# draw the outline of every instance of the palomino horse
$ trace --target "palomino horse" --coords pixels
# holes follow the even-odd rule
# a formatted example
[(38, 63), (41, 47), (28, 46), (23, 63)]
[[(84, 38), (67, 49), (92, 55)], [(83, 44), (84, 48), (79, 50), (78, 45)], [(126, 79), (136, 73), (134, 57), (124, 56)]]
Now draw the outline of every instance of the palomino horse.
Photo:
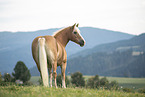
[[(43, 85), (49, 87), (48, 72), (49, 71), (50, 86), (52, 87), (52, 70), (53, 68), (53, 73), (55, 85), (56, 88), (57, 86), (56, 80), (57, 74), (56, 69), (57, 71), (57, 66), (59, 66), (61, 67), (62, 81), (62, 87), (65, 88), (66, 88), (65, 81), (65, 73), (67, 60), (67, 56), (65, 48), (67, 44), (69, 41), (70, 40), (80, 45), (81, 47), (84, 46), (85, 42), (83, 38), (80, 33), (80, 30), (78, 29), (78, 25), (74, 24), (73, 26), (70, 26), (66, 28), (62, 29), (58, 31), (52, 36), (41, 36), (37, 37), (33, 40), (32, 47), (32, 54), (35, 61), (37, 65), (37, 67), (41, 75), (41, 77), (43, 81)], [(48, 71), (47, 69), (48, 67)]]

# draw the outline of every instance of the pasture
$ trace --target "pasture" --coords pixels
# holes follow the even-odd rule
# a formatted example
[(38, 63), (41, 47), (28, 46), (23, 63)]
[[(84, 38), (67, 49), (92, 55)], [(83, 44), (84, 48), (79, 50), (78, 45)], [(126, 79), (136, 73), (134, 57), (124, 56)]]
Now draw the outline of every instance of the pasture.
[(106, 78), (110, 81), (116, 80), (119, 84), (119, 86), (123, 87), (128, 88), (134, 89), (145, 88), (145, 78), (129, 78), (115, 77), (108, 77)]
[(129, 93), (118, 91), (111, 90), (113, 91), (105, 90), (90, 89), (78, 88), (65, 88), (67, 89), (59, 88), (49, 88), (41, 86), (23, 86), (25, 87), (21, 86), (1, 86), (0, 89), (0, 97), (145, 97), (145, 94), (137, 93)]
[[(79, 88), (69, 87), (65, 89), (61, 88), (50, 88), (37, 85), (39, 84), (38, 81), (40, 77), (38, 76), (32, 76), (30, 81), (35, 85), (31, 86), (20, 86), (12, 85), (4, 86), (0, 86), (0, 97), (145, 97), (145, 95), (144, 93), (132, 92), (129, 93), (121, 91), (110, 90), (106, 90), (102, 88), (103, 89), (97, 89)], [(108, 77), (106, 78), (110, 81), (112, 81), (116, 80), (119, 84), (120, 86), (124, 88), (124, 87), (131, 88), (136, 90), (140, 88), (145, 88), (145, 78), (126, 78), (112, 77)], [(93, 76), (84, 76), (85, 80)], [(70, 79), (70, 76), (67, 77)]]

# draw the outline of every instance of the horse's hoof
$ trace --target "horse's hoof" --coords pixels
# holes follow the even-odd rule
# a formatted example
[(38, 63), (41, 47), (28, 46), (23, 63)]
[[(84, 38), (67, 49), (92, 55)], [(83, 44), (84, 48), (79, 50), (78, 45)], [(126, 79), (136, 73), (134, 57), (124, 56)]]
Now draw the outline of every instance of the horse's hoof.
[(66, 88), (66, 86), (62, 86), (62, 88)]

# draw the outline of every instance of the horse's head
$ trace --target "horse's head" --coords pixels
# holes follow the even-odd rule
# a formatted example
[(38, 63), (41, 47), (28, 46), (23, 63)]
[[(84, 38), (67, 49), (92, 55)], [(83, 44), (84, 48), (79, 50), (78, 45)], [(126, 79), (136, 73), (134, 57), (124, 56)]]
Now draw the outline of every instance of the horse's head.
[(75, 23), (72, 27), (71, 25), (72, 31), (70, 35), (70, 40), (78, 44), (82, 47), (85, 45), (85, 41), (82, 36), (81, 37), (80, 31), (78, 27), (78, 23), (77, 26)]

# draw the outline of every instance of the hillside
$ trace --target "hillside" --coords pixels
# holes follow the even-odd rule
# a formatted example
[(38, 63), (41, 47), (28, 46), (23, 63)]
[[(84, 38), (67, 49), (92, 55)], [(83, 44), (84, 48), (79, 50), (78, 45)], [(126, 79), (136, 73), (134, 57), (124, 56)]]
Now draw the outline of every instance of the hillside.
[(125, 51), (131, 49), (134, 51), (139, 52), (143, 51), (144, 53), (145, 51), (145, 42), (144, 44), (145, 38), (145, 33), (144, 33), (142, 34), (141, 34), (130, 39), (122, 40), (116, 42), (101, 44), (102, 45), (98, 45), (90, 49), (87, 49), (71, 56), (71, 58), (75, 57), (76, 56), (85, 56), (89, 54), (91, 54), (97, 52), (106, 52), (110, 53), (108, 52), (121, 51)]
[(145, 51), (145, 47), (144, 49), (145, 45), (144, 43), (145, 39), (145, 33), (141, 34), (140, 35), (127, 40), (123, 40), (116, 42), (113, 43), (100, 45), (93, 48), (94, 51), (97, 52), (103, 52), (118, 51), (122, 51), (126, 50), (131, 49), (138, 51)]
[(97, 74), (101, 76), (105, 76), (122, 77), (145, 77), (145, 64), (144, 57), (145, 59), (145, 54), (137, 56), (132, 56), (132, 52), (130, 51), (126, 51), (126, 52), (119, 53), (121, 52), (115, 52), (111, 54), (103, 53), (96, 53), (89, 55), (85, 57), (77, 57), (68, 61), (67, 71), (66, 72), (72, 73), (78, 71), (79, 71), (85, 75), (93, 75)]
[[(32, 32), (18, 32), (14, 33), (8, 32), (0, 32), (0, 72), (5, 73), (3, 72), (7, 72), (11, 73), (14, 67), (19, 60), (23, 61), (27, 66), (29, 68), (36, 66), (35, 63), (32, 58), (31, 51), (31, 44), (33, 39), (38, 36), (43, 35), (52, 35), (53, 33), (54, 32), (58, 30), (58, 28), (54, 29), (41, 30)], [(105, 43), (113, 42), (126, 39), (129, 39), (133, 37), (133, 35), (128, 34), (120, 32), (113, 31), (102, 29), (87, 27), (81, 27), (80, 29), (82, 33), (82, 35), (85, 39), (86, 41), (86, 45), (82, 48), (74, 43), (70, 42), (67, 46), (66, 48), (68, 56), (70, 56), (75, 53), (79, 52), (79, 51), (88, 49), (100, 44)]]
[[(145, 38), (145, 33), (142, 34), (134, 37), (130, 39), (116, 42), (107, 44), (100, 45), (93, 48), (89, 50), (89, 55), (86, 55), (85, 51), (82, 51), (81, 53), (82, 55), (78, 57), (73, 58), (68, 61), (68, 65), (67, 70), (68, 72), (72, 72), (79, 71), (83, 73), (83, 74), (92, 75), (98, 74), (104, 76), (108, 76), (127, 77), (145, 77), (145, 53), (142, 52), (145, 52), (145, 42), (144, 44)], [(82, 56), (83, 55), (85, 56)]]

